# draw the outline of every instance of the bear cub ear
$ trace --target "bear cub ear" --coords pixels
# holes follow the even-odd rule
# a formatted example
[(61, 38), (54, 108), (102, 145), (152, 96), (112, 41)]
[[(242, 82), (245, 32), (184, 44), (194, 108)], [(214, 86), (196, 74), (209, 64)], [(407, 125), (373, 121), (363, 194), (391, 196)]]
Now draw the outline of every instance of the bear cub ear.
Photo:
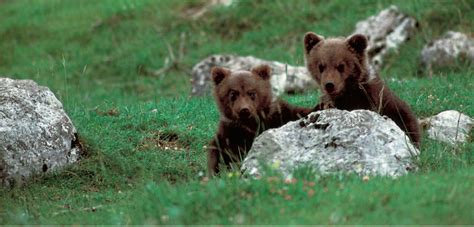
[(266, 65), (260, 65), (255, 67), (250, 71), (260, 77), (261, 79), (266, 80), (270, 79), (271, 75), (271, 70), (270, 66)]
[(220, 67), (213, 67), (211, 71), (212, 79), (215, 85), (219, 85), (225, 78), (226, 77), (231, 73), (230, 71), (224, 68)]
[(304, 41), (305, 53), (308, 54), (314, 46), (318, 44), (319, 42), (323, 40), (323, 38), (312, 32), (307, 32), (304, 37)]
[(355, 34), (348, 38), (346, 42), (347, 42), (349, 46), (353, 48), (356, 52), (360, 54), (364, 53), (364, 52), (368, 45), (368, 42), (367, 37), (361, 34)]

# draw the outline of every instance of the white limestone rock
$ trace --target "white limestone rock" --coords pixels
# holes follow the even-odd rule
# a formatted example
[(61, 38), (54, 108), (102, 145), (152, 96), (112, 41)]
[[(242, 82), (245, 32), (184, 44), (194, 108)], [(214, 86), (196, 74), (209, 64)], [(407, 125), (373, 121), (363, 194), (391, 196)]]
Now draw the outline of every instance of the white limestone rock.
[(361, 176), (377, 175), (395, 177), (403, 175), (417, 168), (414, 163), (414, 158), (418, 156), (419, 152), (402, 130), (390, 119), (368, 110), (359, 110), (349, 111), (334, 109), (329, 109), (312, 113), (307, 118), (291, 122), (279, 128), (265, 131), (255, 140), (251, 149), (243, 162), (241, 169), (244, 173), (253, 176), (259, 176), (262, 171), (262, 165), (277, 167), (285, 177), (291, 176), (292, 171), (300, 167), (311, 167), (320, 174), (355, 173)]
[(191, 19), (196, 20), (197, 20), (201, 18), (208, 12), (214, 8), (219, 6), (224, 7), (228, 7), (237, 2), (237, 0), (208, 0), (202, 3), (205, 3), (202, 5), (198, 4), (198, 6), (189, 8), (189, 9), (184, 12), (184, 16)]
[(272, 75), (271, 82), (274, 94), (274, 95), (278, 96), (284, 93), (300, 92), (317, 88), (317, 84), (311, 77), (305, 66), (294, 66), (274, 61), (268, 61), (250, 56), (222, 55), (213, 55), (206, 58), (194, 66), (192, 70), (192, 96), (200, 96), (209, 94), (212, 87), (211, 80), (211, 76), (210, 72), (213, 67), (217, 66), (229, 68), (234, 71), (239, 70), (249, 70), (257, 65), (266, 64), (272, 68)]
[(468, 140), (470, 132), (474, 125), (474, 120), (470, 117), (455, 110), (448, 110), (440, 113), (434, 116), (421, 120), (420, 124), (425, 127), (429, 138), (447, 143), (452, 145), (456, 145), (464, 143)]
[(381, 11), (377, 14), (357, 23), (354, 34), (364, 34), (369, 38), (369, 42), (367, 50), (370, 65), (377, 71), (379, 71), (383, 63), (383, 59), (388, 52), (392, 50), (397, 50), (399, 46), (410, 38), (418, 28), (418, 24), (416, 20), (400, 11), (397, 6), (392, 5), (388, 8)]
[(474, 38), (468, 36), (468, 35), (458, 32), (448, 31), (444, 36), (437, 40), (432, 41), (424, 46), (421, 52), (421, 61), (431, 75), (433, 65), (434, 66), (439, 67), (443, 67), (455, 64), (457, 60), (461, 57), (474, 63)]
[(0, 181), (2, 186), (10, 186), (15, 183), (21, 183), (30, 176), (35, 174), (57, 170), (78, 160), (80, 152), (76, 135), (76, 130), (71, 121), (64, 111), (61, 103), (48, 88), (41, 86), (30, 80), (15, 80), (7, 78), (0, 78)]

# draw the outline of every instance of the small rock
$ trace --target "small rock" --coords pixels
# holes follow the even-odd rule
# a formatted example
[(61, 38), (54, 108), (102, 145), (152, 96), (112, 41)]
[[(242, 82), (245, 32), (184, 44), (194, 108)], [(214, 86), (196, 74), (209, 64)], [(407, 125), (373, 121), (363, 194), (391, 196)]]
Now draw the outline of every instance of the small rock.
[(440, 113), (434, 116), (420, 120), (420, 124), (426, 128), (428, 133), (429, 138), (447, 143), (453, 145), (466, 142), (468, 140), (470, 131), (474, 125), (474, 120), (468, 116), (459, 112), (455, 110), (448, 110)]
[(200, 96), (209, 94), (211, 90), (211, 76), (210, 72), (213, 67), (218, 66), (228, 68), (233, 71), (240, 70), (249, 70), (257, 65), (266, 64), (272, 68), (272, 76), (271, 80), (273, 91), (276, 96), (286, 93), (300, 92), (313, 89), (317, 87), (316, 82), (311, 77), (305, 66), (294, 66), (274, 61), (269, 61), (256, 58), (251, 56), (221, 55), (213, 55), (206, 58), (194, 66), (192, 70), (192, 90), (191, 94), (194, 96)]
[[(391, 119), (385, 118), (374, 112), (366, 110), (359, 110), (349, 111), (334, 109), (329, 109), (310, 114), (309, 118), (291, 122), (279, 128), (267, 130), (257, 137), (251, 149), (243, 162), (241, 170), (252, 176), (259, 176), (261, 172), (261, 162), (272, 168), (280, 170), (284, 176), (288, 176), (299, 167), (311, 167), (321, 174), (348, 173), (355, 173), (366, 179), (370, 176), (377, 175), (396, 177), (406, 174), (411, 170), (416, 169), (413, 158), (418, 156), (419, 152), (406, 135)], [(305, 121), (306, 128), (300, 126), (300, 121)], [(324, 125), (324, 127), (317, 127), (313, 125)], [(279, 163), (278, 167), (273, 167), (275, 163)]]
[(437, 40), (433, 41), (429, 43), (424, 46), (421, 52), (421, 61), (424, 67), (425, 66), (427, 71), (432, 75), (432, 66), (443, 67), (455, 64), (458, 58), (462, 57), (474, 63), (474, 39), (465, 34), (458, 32), (448, 31), (443, 37)]
[(365, 182), (369, 181), (370, 179), (370, 177), (368, 176), (363, 176), (362, 180)]
[(379, 71), (382, 65), (384, 56), (391, 50), (397, 50), (399, 46), (410, 38), (418, 27), (417, 22), (414, 18), (402, 13), (397, 6), (392, 5), (388, 8), (383, 10), (377, 14), (357, 23), (354, 33), (363, 34), (369, 38), (369, 44), (367, 50), (369, 57), (369, 63), (375, 70)]
[(196, 20), (200, 18), (208, 12), (208, 11), (217, 6), (220, 6), (227, 7), (231, 5), (236, 1), (234, 0), (207, 0), (203, 6), (199, 5), (195, 7), (190, 8), (185, 11), (184, 13), (184, 17)]
[(1, 185), (10, 186), (18, 180), (20, 184), (31, 175), (46, 172), (54, 171), (77, 161), (80, 154), (80, 145), (76, 133), (76, 129), (65, 112), (61, 103), (48, 88), (41, 86), (30, 80), (14, 80), (7, 78), (0, 78), (0, 179)]

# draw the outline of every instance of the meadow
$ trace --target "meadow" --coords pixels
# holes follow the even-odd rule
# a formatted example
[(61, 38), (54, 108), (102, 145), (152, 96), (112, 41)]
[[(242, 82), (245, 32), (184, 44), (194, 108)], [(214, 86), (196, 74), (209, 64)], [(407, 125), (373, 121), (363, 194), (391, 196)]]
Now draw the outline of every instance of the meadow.
[[(365, 181), (354, 175), (320, 176), (303, 171), (295, 172), (295, 180), (288, 182), (271, 173), (260, 179), (243, 179), (231, 173), (212, 179), (206, 179), (206, 147), (215, 133), (219, 114), (211, 96), (191, 97), (190, 73), (192, 66), (211, 54), (228, 53), (284, 62), (294, 65), (303, 65), (303, 34), (311, 30), (325, 36), (348, 36), (354, 29), (355, 23), (393, 4), (419, 21), (420, 28), (416, 35), (386, 58), (380, 74), (395, 93), (407, 102), (418, 117), (427, 117), (452, 108), (474, 117), (474, 68), (470, 62), (461, 61), (451, 67), (436, 69), (431, 79), (420, 66), (420, 52), (424, 44), (450, 30), (460, 31), (472, 35), (474, 24), (474, 0), (435, 1), (426, 0), (408, 1), (337, 0), (331, 1), (305, 0), (288, 1), (284, 0), (239, 0), (229, 7), (215, 7), (198, 19), (193, 19), (190, 15), (200, 9), (207, 1), (137, 0), (66, 1), (54, 0), (5, 0), (0, 2), (0, 75), (18, 79), (31, 79), (51, 89), (62, 102), (77, 129), (84, 148), (83, 156), (78, 163), (63, 170), (34, 177), (29, 183), (0, 189), (0, 224), (474, 224), (474, 143), (471, 138), (466, 144), (454, 147), (430, 139), (424, 134), (419, 160), (419, 171), (397, 179), (375, 177)], [(303, 106), (312, 106), (318, 102), (319, 93), (315, 90), (300, 94), (283, 96), (288, 102)], [(169, 56), (168, 45), (177, 51), (183, 45), (183, 55), (165, 73), (155, 76), (145, 72), (161, 69)]]

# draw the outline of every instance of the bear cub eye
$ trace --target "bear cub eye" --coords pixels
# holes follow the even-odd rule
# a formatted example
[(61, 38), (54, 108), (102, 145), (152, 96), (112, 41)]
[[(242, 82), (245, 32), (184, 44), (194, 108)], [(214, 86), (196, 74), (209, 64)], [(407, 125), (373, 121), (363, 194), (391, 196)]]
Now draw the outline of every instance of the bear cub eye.
[(344, 64), (340, 64), (338, 65), (337, 66), (337, 70), (341, 73), (345, 72), (344, 71), (344, 67), (345, 68)]
[(232, 102), (236, 100), (239, 94), (237, 91), (231, 90), (228, 95), (229, 95), (229, 98)]
[(326, 66), (322, 64), (319, 64), (319, 70), (321, 74), (324, 70), (325, 70)]
[(252, 92), (248, 92), (249, 97), (254, 101), (256, 98), (256, 92), (254, 91), (250, 91)]

